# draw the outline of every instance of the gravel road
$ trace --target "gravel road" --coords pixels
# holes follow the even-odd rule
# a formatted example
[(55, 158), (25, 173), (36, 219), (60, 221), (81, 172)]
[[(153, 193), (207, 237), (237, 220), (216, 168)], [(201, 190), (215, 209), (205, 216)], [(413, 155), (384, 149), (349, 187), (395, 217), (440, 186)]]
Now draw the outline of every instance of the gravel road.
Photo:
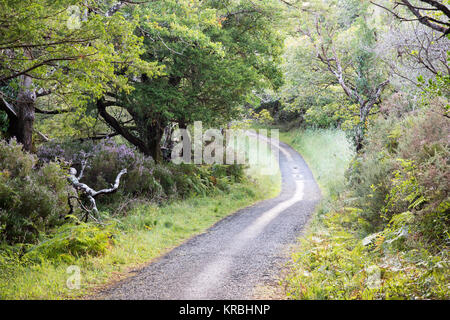
[(282, 190), (278, 197), (260, 202), (247, 208), (242, 209), (220, 221), (204, 233), (195, 237), (161, 257), (141, 270), (134, 276), (126, 279), (102, 291), (95, 299), (184, 299), (188, 300), (205, 299), (253, 299), (256, 287), (274, 280), (287, 260), (286, 249), (295, 242), (302, 231), (320, 198), (320, 191), (308, 167), (302, 157), (289, 146), (280, 142), (279, 147), (279, 161), (282, 178)]

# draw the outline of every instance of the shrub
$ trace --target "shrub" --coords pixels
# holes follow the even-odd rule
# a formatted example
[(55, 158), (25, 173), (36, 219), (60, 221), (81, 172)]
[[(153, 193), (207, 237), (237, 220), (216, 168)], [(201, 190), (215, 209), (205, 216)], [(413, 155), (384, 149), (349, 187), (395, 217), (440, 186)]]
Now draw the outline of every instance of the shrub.
[(170, 197), (176, 193), (176, 187), (172, 172), (169, 169), (169, 168), (163, 165), (157, 164), (159, 165), (156, 165), (153, 172), (154, 176), (159, 182), (163, 189), (165, 194)]
[(433, 208), (437, 208), (444, 199), (448, 199), (449, 191), (450, 172), (448, 168), (450, 156), (450, 143), (449, 139), (450, 125), (449, 120), (441, 115), (428, 110), (425, 114), (412, 118), (406, 119), (406, 127), (403, 134), (399, 137), (398, 156), (400, 158), (413, 161), (418, 173), (416, 178), (419, 185), (423, 187), (424, 196), (429, 199), (429, 203)]
[[(449, 168), (449, 120), (435, 109), (406, 114), (394, 98), (390, 110), (382, 110), (389, 117), (377, 119), (367, 132), (365, 148), (352, 161), (346, 173), (348, 188), (341, 198), (335, 199), (333, 209), (315, 219), (314, 232), (308, 232), (301, 243), (301, 249), (293, 255), (292, 273), (287, 277), (288, 295), (296, 299), (449, 299), (449, 251), (450, 203), (448, 194), (450, 177)], [(372, 280), (374, 272), (377, 276), (375, 286)]]
[[(380, 231), (376, 234), (376, 249), (380, 256), (370, 257), (366, 256), (364, 260), (385, 260), (386, 271), (385, 276), (387, 280), (383, 284), (383, 298), (395, 297), (400, 298), (441, 298), (448, 295), (448, 289), (442, 286), (448, 279), (441, 267), (448, 265), (448, 256), (450, 217), (449, 186), (450, 176), (448, 171), (449, 151), (448, 131), (450, 131), (448, 119), (437, 113), (430, 111), (426, 111), (419, 114), (412, 113), (400, 120), (397, 114), (387, 119), (379, 119), (369, 131), (364, 152), (355, 159), (347, 173), (349, 181), (351, 203), (358, 207), (359, 224), (352, 229), (368, 232)], [(396, 255), (407, 271), (402, 276), (389, 270), (393, 263), (390, 258)], [(418, 267), (412, 267), (417, 260), (425, 265)]]
[(35, 242), (40, 232), (44, 232), (62, 223), (64, 214), (68, 212), (67, 198), (72, 189), (68, 184), (63, 170), (57, 163), (49, 163), (38, 169), (33, 167), (37, 161), (36, 157), (22, 151), (20, 146), (13, 140), (9, 143), (0, 140), (0, 240), (11, 243), (22, 242)]
[[(419, 115), (411, 114), (400, 121), (396, 118), (379, 119), (368, 132), (367, 141), (363, 153), (354, 159), (347, 173), (348, 180), (355, 206), (362, 209), (361, 216), (372, 224), (375, 229), (381, 229), (390, 219), (394, 214), (409, 211), (411, 205), (421, 197), (426, 200), (426, 206), (415, 207), (415, 212), (420, 213), (422, 217), (427, 213), (435, 212), (448, 198), (450, 175), (448, 168), (448, 160), (450, 155), (448, 138), (449, 126), (448, 120), (441, 115), (429, 111)], [(402, 176), (404, 184), (409, 179), (411, 189), (409, 194), (406, 189), (399, 193), (396, 202), (392, 200), (395, 192), (401, 191), (396, 186), (400, 181)], [(412, 175), (412, 165), (416, 173)], [(408, 200), (408, 196), (413, 198)]]
[(131, 197), (141, 197), (158, 202), (164, 199), (179, 198), (186, 198), (193, 195), (204, 195), (217, 190), (228, 190), (227, 184), (231, 182), (240, 182), (244, 176), (244, 167), (240, 165), (217, 165), (213, 166), (205, 165), (200, 166), (191, 164), (175, 165), (171, 163), (156, 164), (150, 157), (146, 157), (136, 150), (125, 145), (117, 145), (113, 140), (109, 139), (95, 144), (90, 141), (81, 143), (67, 142), (61, 143), (51, 142), (40, 147), (38, 152), (41, 162), (45, 163), (59, 159), (72, 164), (77, 170), (81, 170), (81, 161), (88, 156), (88, 161), (82, 181), (96, 190), (109, 187), (119, 171), (126, 167), (128, 171), (121, 181), (121, 186), (116, 194), (99, 198), (97, 202), (104, 205), (115, 205), (124, 200), (122, 196)]
[(13, 138), (9, 144), (4, 140), (0, 140), (0, 169), (3, 175), (12, 178), (24, 178), (30, 174), (38, 159), (33, 155), (22, 151), (22, 146)]

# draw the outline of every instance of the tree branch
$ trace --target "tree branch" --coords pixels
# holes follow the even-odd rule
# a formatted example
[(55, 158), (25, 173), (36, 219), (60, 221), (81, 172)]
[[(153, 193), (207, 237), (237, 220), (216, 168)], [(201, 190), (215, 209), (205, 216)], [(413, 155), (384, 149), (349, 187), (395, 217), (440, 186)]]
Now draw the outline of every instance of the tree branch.
[[(45, 65), (49, 65), (51, 62), (62, 61), (70, 61), (79, 59), (83, 56), (70, 56), (72, 57), (54, 58), (45, 60), (34, 65), (22, 71), (13, 73), (13, 74), (0, 78), (0, 82), (8, 81), (9, 80), (20, 76), (28, 73), (33, 70)], [(95, 53), (84, 56), (85, 57), (95, 55), (93, 54)]]
[(7, 113), (8, 117), (13, 118), (11, 117), (17, 118), (17, 111), (16, 111), (14, 106), (10, 104), (4, 99), (3, 94), (0, 93), (1, 95), (0, 107)]
[[(441, 21), (429, 16), (423, 15), (420, 11), (432, 10), (436, 10), (436, 9), (440, 11), (450, 19), (450, 9), (445, 5), (437, 1), (433, 0), (421, 0), (419, 1), (429, 4), (435, 8), (424, 8), (413, 5), (409, 0), (398, 0), (402, 2), (396, 2), (397, 5), (402, 5), (406, 7), (417, 19), (421, 23), (434, 30), (442, 33), (446, 35), (450, 33), (450, 28), (444, 26), (449, 26), (448, 22)], [(402, 21), (412, 21), (411, 19), (407, 19), (401, 16), (395, 12), (377, 3), (370, 1), (372, 4), (384, 9), (388, 11), (398, 19)]]
[(150, 2), (151, 1), (135, 1), (127, 0), (124, 0), (117, 2), (115, 5), (111, 6), (105, 14), (105, 16), (110, 17), (126, 5), (131, 4), (142, 4)]
[(122, 136), (133, 145), (138, 146), (141, 150), (146, 150), (147, 148), (144, 142), (132, 134), (124, 127), (112, 116), (107, 112), (106, 108), (108, 104), (113, 105), (117, 105), (112, 102), (107, 102), (103, 100), (97, 100), (97, 109), (99, 113), (106, 122), (114, 131)]
[(70, 112), (75, 110), (72, 108), (66, 109), (54, 110), (50, 111), (46, 110), (43, 110), (37, 107), (35, 107), (35, 112), (37, 113), (51, 115), (61, 114)]
[(97, 191), (94, 190), (85, 184), (78, 181), (82, 178), (85, 166), (86, 166), (86, 161), (82, 161), (82, 168), (78, 177), (77, 175), (77, 171), (74, 167), (70, 168), (68, 181), (78, 190), (79, 190), (85, 194), (89, 200), (92, 206), (91, 210), (98, 214), (98, 210), (96, 204), (95, 198), (102, 194), (108, 194), (116, 192), (118, 188), (120, 183), (120, 179), (122, 175), (127, 173), (127, 169), (122, 169), (116, 178), (114, 185), (110, 188)]

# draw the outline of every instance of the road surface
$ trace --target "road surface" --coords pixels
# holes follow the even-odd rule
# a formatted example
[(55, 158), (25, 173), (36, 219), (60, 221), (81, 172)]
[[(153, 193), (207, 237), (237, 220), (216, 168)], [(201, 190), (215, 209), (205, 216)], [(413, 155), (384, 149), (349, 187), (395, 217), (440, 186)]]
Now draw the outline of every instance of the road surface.
[(320, 198), (320, 190), (303, 158), (289, 146), (280, 142), (279, 147), (279, 162), (282, 180), (282, 189), (278, 197), (260, 202), (247, 208), (242, 209), (220, 221), (204, 233), (193, 238), (158, 259), (142, 269), (134, 276), (117, 283), (98, 294), (94, 299), (184, 299), (188, 300), (205, 299), (253, 299), (256, 287), (274, 280), (280, 272), (282, 267), (287, 261), (286, 249), (296, 241), (306, 224)]

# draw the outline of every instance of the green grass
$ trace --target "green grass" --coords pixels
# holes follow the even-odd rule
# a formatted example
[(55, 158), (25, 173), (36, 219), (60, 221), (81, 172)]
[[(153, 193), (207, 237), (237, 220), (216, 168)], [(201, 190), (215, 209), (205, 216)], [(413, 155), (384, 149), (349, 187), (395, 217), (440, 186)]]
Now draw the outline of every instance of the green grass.
[[(182, 243), (193, 236), (201, 233), (223, 218), (239, 209), (261, 200), (273, 197), (279, 193), (281, 182), (279, 172), (273, 176), (258, 174), (260, 168), (256, 165), (248, 168), (246, 173), (251, 177), (241, 183), (231, 184), (228, 192), (218, 192), (214, 195), (193, 197), (189, 199), (176, 201), (159, 206), (149, 203), (140, 205), (119, 219), (111, 218), (104, 220), (111, 225), (107, 229), (113, 236), (113, 241), (107, 241), (104, 250), (100, 255), (74, 255), (69, 254), (57, 255), (58, 259), (41, 258), (39, 263), (32, 261), (27, 263), (15, 256), (0, 255), (0, 299), (64, 299), (77, 298), (92, 293), (101, 286), (126, 275), (128, 271), (144, 265)], [(79, 267), (81, 272), (80, 289), (69, 289), (66, 283), (72, 274), (67, 272), (67, 268), (73, 265)], [(86, 237), (85, 242), (91, 244), (97, 241), (98, 246), (105, 246), (104, 238), (98, 240)]]

